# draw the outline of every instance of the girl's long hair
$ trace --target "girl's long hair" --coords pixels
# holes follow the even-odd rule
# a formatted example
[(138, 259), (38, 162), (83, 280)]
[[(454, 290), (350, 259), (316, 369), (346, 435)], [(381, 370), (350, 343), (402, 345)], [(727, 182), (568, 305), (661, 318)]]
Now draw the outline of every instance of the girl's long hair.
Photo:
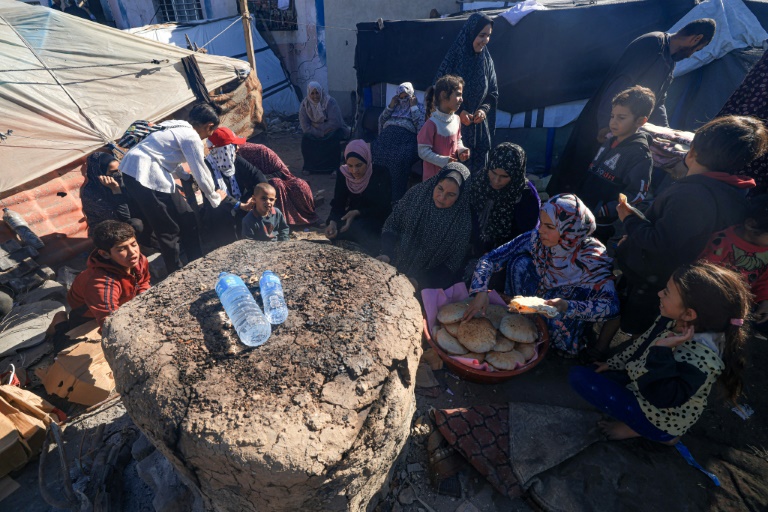
[(444, 92), (446, 97), (450, 97), (459, 87), (464, 87), (464, 82), (462, 78), (454, 75), (445, 75), (438, 79), (435, 85), (429, 87), (425, 93), (425, 105), (428, 118), (431, 114), (439, 105)]
[[(748, 318), (752, 303), (752, 295), (743, 278), (736, 272), (708, 262), (701, 261), (696, 263), (682, 266), (675, 271), (672, 278), (680, 293), (684, 306), (695, 311), (698, 317), (692, 322), (695, 332), (708, 332), (725, 333), (725, 342), (721, 353), (725, 368), (719, 379), (726, 391), (729, 399), (735, 403), (742, 390), (743, 385), (741, 376), (745, 365), (743, 354), (743, 346), (749, 334)], [(734, 325), (733, 320), (743, 320), (743, 325)]]

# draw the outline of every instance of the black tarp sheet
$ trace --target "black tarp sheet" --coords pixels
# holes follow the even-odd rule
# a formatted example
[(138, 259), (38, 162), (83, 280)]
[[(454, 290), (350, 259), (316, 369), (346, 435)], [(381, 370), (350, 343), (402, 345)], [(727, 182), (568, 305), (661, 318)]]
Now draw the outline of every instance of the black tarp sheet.
[[(531, 12), (514, 27), (502, 19), (497, 19), (488, 48), (494, 60), (499, 88), (499, 109), (513, 113), (590, 97), (599, 86), (608, 70), (632, 40), (647, 32), (668, 29), (695, 5), (693, 0), (633, 0), (600, 2), (596, 5), (568, 7)], [(382, 82), (391, 83), (412, 82), (417, 89), (425, 90), (431, 84), (439, 64), (467, 17), (466, 13), (460, 16), (441, 19), (398, 21), (385, 21), (382, 31), (375, 22), (357, 24), (358, 31), (355, 61), (359, 88)], [(768, 15), (768, 2), (745, 2), (764, 26)], [(503, 11), (487, 11), (492, 16)]]
[(720, 58), (702, 67), (675, 79), (669, 89), (666, 103), (670, 126), (687, 131), (694, 131), (717, 115), (729, 97), (741, 83), (749, 70), (762, 56), (763, 50), (758, 48), (737, 49)]

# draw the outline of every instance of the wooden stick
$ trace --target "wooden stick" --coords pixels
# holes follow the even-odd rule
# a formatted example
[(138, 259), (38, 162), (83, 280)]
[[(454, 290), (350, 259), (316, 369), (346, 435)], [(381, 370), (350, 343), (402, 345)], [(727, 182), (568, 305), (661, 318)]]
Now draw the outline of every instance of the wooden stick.
[(242, 17), (246, 47), (248, 60), (254, 73), (256, 73), (256, 63), (252, 37), (251, 24), (251, 17), (249, 13), (247, 2), (246, 0), (239, 0), (240, 10)]

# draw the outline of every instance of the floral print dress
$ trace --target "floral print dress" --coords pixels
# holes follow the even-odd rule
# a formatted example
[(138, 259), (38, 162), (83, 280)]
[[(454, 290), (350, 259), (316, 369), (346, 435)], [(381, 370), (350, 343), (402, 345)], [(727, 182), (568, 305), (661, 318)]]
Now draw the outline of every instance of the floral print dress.
[(597, 240), (589, 236), (595, 229), (594, 216), (574, 194), (564, 194), (554, 197), (542, 205), (542, 210), (550, 216), (561, 235), (560, 245), (549, 249), (542, 244), (537, 229), (527, 232), (485, 255), (478, 261), (471, 283), (470, 294), (486, 291), (492, 274), (507, 267), (507, 279), (504, 290), (507, 295), (537, 296), (546, 299), (562, 298), (568, 301), (567, 311), (552, 319), (546, 319), (553, 348), (575, 355), (584, 345), (580, 342), (586, 323), (608, 319), (619, 315), (619, 300), (615, 289), (612, 271), (612, 259), (605, 254), (605, 247)]

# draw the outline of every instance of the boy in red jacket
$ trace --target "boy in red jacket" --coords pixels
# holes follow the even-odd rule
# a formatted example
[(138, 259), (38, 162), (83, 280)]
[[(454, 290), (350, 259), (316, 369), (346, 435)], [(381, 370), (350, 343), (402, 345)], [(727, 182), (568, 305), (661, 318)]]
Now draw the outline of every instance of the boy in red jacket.
[(147, 258), (141, 254), (134, 230), (129, 224), (113, 220), (106, 220), (95, 226), (92, 237), (96, 247), (90, 255), (87, 264), (87, 268), (76, 277), (67, 295), (67, 300), (71, 308), (69, 329), (93, 319), (97, 320), (101, 328), (106, 317), (115, 312), (119, 307), (150, 288), (150, 276)]

